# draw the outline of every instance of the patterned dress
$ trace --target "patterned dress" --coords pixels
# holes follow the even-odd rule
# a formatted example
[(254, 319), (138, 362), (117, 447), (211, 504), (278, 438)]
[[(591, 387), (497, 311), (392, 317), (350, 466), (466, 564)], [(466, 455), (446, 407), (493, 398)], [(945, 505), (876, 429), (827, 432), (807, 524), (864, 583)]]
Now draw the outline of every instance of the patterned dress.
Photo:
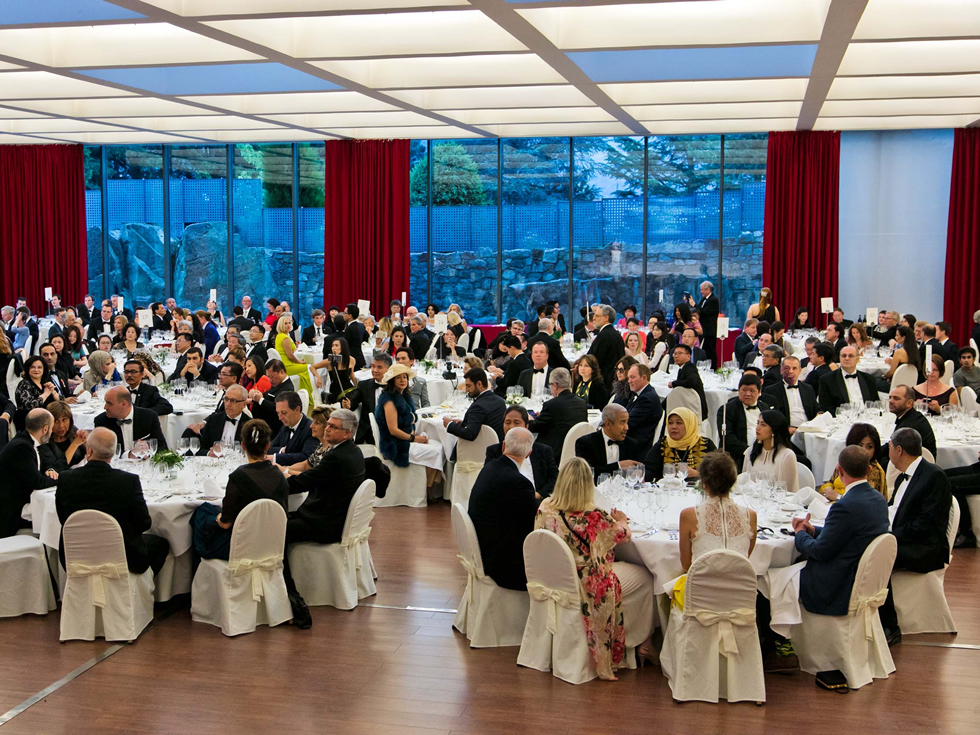
[(620, 582), (612, 568), (615, 546), (627, 538), (627, 527), (600, 509), (571, 512), (558, 511), (542, 506), (535, 520), (535, 529), (543, 528), (556, 534), (566, 542), (573, 554), (579, 579), (583, 618), (587, 641), (597, 673), (602, 678), (609, 679), (622, 666), (626, 648), (624, 622), (621, 604), (622, 595)]

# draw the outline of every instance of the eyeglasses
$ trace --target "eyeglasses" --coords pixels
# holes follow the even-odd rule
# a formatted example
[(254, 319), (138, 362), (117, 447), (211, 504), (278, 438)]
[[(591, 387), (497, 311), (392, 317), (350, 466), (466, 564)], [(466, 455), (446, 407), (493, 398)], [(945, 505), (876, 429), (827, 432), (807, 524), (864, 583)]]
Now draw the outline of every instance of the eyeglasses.
[(136, 375), (143, 371), (132, 369), (125, 369), (123, 374), (132, 375)]
[(327, 422), (329, 423), (325, 424), (325, 428), (329, 429), (338, 430), (343, 430), (342, 426), (338, 424), (334, 424)]
[(233, 398), (225, 397), (224, 401), (226, 404), (229, 403), (246, 403), (247, 401), (248, 400), (242, 399), (235, 399)]

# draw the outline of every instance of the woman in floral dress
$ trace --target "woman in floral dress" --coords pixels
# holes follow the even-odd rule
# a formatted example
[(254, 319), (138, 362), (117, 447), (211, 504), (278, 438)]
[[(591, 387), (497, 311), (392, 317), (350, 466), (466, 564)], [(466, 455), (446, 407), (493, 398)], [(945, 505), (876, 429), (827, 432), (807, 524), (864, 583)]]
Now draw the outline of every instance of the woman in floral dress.
[(594, 487), (592, 470), (584, 460), (575, 457), (561, 469), (552, 495), (541, 503), (535, 522), (535, 529), (543, 528), (556, 534), (570, 547), (575, 561), (578, 575), (587, 643), (598, 675), (603, 680), (616, 680), (615, 671), (624, 665), (624, 658), (627, 647), (627, 620), (641, 632), (641, 641), (649, 648), (648, 638), (653, 626), (653, 576), (643, 567), (623, 562), (614, 562), (615, 546), (629, 540), (631, 535), (626, 516), (619, 510), (605, 511), (595, 506), (593, 499)]

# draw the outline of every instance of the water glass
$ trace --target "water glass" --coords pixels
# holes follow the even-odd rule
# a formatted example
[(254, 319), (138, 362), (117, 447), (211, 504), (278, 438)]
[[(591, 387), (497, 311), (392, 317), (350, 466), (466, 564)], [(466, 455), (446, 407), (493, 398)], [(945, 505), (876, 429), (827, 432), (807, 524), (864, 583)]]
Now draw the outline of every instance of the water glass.
[(178, 441), (178, 453), (182, 456), (186, 456), (190, 449), (190, 442), (189, 438), (185, 437), (181, 437)]
[(189, 447), (191, 451), (195, 456), (200, 449), (200, 439), (196, 437), (191, 437), (193, 438), (189, 438)]
[(686, 481), (689, 471), (688, 464), (685, 462), (681, 462), (676, 465), (676, 475), (682, 482)]

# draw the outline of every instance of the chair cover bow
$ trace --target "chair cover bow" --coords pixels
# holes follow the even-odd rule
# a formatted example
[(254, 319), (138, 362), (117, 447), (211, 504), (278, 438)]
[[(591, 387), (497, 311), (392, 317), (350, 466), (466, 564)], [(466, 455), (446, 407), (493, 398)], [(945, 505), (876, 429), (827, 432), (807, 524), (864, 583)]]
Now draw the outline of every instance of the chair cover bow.
[(233, 576), (241, 576), (251, 572), (252, 599), (257, 602), (262, 600), (263, 594), (262, 576), (256, 572), (272, 572), (283, 567), (283, 555), (277, 555), (258, 560), (248, 559), (239, 559), (229, 563), (229, 570)]
[(104, 582), (104, 578), (115, 579), (120, 579), (123, 575), (128, 573), (128, 567), (124, 564), (107, 563), (98, 565), (88, 565), (69, 561), (67, 568), (68, 576), (74, 578), (91, 577), (91, 592), (93, 604), (100, 608), (106, 608), (106, 592)]
[(579, 607), (580, 602), (578, 597), (573, 598), (569, 593), (547, 587), (538, 583), (529, 582), (526, 587), (532, 600), (548, 603), (548, 613), (547, 630), (553, 635), (557, 635), (557, 609), (559, 605), (564, 608), (573, 610)]
[(719, 625), (719, 645), (720, 653), (726, 657), (739, 652), (735, 638), (733, 626), (751, 626), (755, 624), (755, 610), (741, 608), (728, 611), (720, 612), (700, 609), (689, 614), (685, 611), (685, 617), (694, 617), (702, 625), (706, 627), (714, 625)]
[(873, 640), (873, 622), (877, 609), (886, 601), (888, 592), (887, 587), (870, 597), (858, 599), (849, 612), (855, 615), (863, 615), (865, 627), (865, 636), (867, 640)]
[(477, 582), (486, 576), (475, 566), (472, 561), (463, 556), (458, 554), (457, 558), (468, 574), (468, 580), (467, 585), (469, 592), (470, 603), (474, 603), (474, 590)]
[(341, 541), (341, 545), (348, 552), (353, 549), (356, 570), (360, 570), (362, 566), (362, 542), (367, 542), (372, 530), (370, 526), (357, 533), (351, 535)]

